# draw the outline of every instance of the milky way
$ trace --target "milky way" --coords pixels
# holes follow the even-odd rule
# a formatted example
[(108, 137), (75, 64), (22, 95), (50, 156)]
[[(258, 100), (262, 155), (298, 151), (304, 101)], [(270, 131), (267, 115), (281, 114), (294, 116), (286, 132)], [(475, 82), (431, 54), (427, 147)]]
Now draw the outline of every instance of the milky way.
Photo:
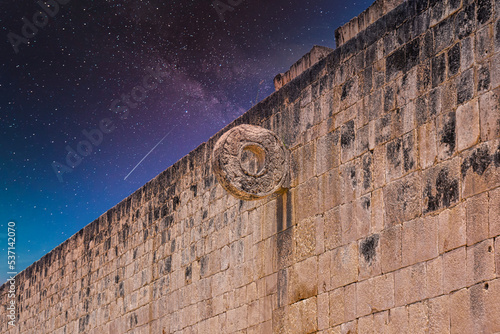
[[(6, 250), (7, 221), (14, 220), (18, 226), (17, 237), (18, 270), (25, 268), (144, 184), (272, 92), (274, 75), (284, 71), (316, 44), (334, 48), (334, 30), (369, 6), (370, 1), (352, 3), (345, 7), (345, 1), (331, 0), (305, 1), (206, 0), (200, 1), (103, 1), (47, 0), (43, 1), (0, 1), (0, 38), (4, 39), (0, 51), (0, 173), (0, 249)], [(0, 260), (0, 279), (6, 280), (6, 261)], [(163, 141), (137, 166), (140, 161), (167, 134)]]

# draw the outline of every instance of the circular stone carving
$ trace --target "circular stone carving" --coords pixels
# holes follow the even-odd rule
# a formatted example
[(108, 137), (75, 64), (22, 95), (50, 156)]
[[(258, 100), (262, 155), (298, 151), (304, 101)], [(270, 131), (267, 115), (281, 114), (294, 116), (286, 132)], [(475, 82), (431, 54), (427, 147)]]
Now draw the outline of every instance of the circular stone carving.
[(274, 193), (282, 188), (288, 174), (289, 166), (289, 153), (280, 140), (273, 132), (258, 126), (245, 124), (233, 128), (222, 135), (215, 145), (212, 158), (214, 172), (220, 184), (235, 197), (245, 200), (256, 200)]

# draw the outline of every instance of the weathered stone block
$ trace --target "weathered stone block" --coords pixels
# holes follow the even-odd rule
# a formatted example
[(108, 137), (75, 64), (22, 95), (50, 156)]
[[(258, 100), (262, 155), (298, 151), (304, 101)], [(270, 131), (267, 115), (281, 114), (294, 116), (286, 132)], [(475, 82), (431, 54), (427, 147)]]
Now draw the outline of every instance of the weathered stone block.
[(342, 199), (342, 183), (341, 176), (337, 167), (320, 176), (319, 177), (319, 200), (320, 210), (324, 212), (332, 208), (337, 206), (341, 203)]
[(372, 192), (371, 201), (372, 201), (371, 210), (372, 215), (371, 218), (371, 224), (370, 233), (377, 233), (383, 230), (384, 226), (384, 210), (385, 212), (384, 206), (383, 193), (382, 189), (378, 189)]
[(490, 280), (495, 278), (495, 264), (493, 239), (489, 239), (482, 242), (480, 242), (472, 246), (467, 247), (467, 285), (473, 285), (482, 281)]
[(488, 238), (489, 230), (488, 207), (488, 193), (483, 193), (467, 200), (466, 205), (467, 227), (467, 245), (472, 245), (480, 241), (484, 240)]
[(426, 298), (426, 267), (424, 262), (398, 270), (394, 273), (395, 285), (395, 306), (400, 306), (410, 304), (422, 300)]
[(340, 206), (340, 218), (342, 229), (342, 244), (346, 244), (354, 241), (358, 239), (358, 227), (356, 218), (355, 213), (356, 215), (356, 202), (350, 202)]
[(292, 185), (294, 186), (302, 183), (309, 179), (313, 175), (315, 174), (315, 160), (310, 158), (316, 156), (316, 148), (314, 142), (310, 142), (305, 145), (298, 148), (291, 153), (292, 175)]
[(461, 54), (460, 43), (456, 43), (452, 48), (448, 50), (448, 76), (451, 77), (457, 74), (460, 69), (461, 59)]
[(441, 54), (433, 58), (431, 64), (432, 70), (431, 68), (432, 74), (432, 86), (433, 88), (438, 86), (439, 85), (445, 80), (446, 76), (446, 62), (445, 53), (441, 53)]
[(428, 333), (428, 308), (427, 303), (423, 302), (419, 302), (408, 306), (408, 310), (409, 314), (409, 332), (414, 333), (420, 333), (424, 334)]
[(397, 50), (387, 57), (386, 64), (386, 81), (389, 82), (399, 75), (405, 69), (406, 63), (406, 47), (404, 46)]
[(330, 316), (329, 311), (329, 295), (328, 293), (324, 293), (317, 296), (317, 301), (318, 323), (318, 330), (322, 330), (328, 328), (329, 326), (329, 320)]
[(448, 252), (443, 255), (443, 288), (445, 295), (452, 291), (457, 290), (461, 288), (466, 286), (467, 282), (466, 257), (466, 250), (464, 246), (455, 250)]
[(356, 169), (356, 163), (352, 161), (351, 162), (341, 165), (340, 169), (341, 177), (341, 189), (342, 197), (341, 203), (347, 203), (356, 199), (356, 191), (358, 183), (358, 175)]
[(454, 24), (453, 26), (454, 17), (450, 17), (444, 20), (434, 27), (435, 51), (437, 54), (442, 50), (448, 47), (454, 39)]
[(436, 135), (436, 130), (434, 122), (430, 122), (423, 125), (418, 128), (419, 150), (419, 154), (420, 168), (425, 169), (431, 167), (435, 162), (437, 156)]
[(465, 205), (462, 203), (442, 212), (439, 215), (439, 253), (441, 254), (448, 251), (466, 245), (466, 220)]
[(338, 142), (339, 144), (339, 135), (338, 131), (333, 131), (328, 133), (324, 136), (318, 138), (316, 148), (316, 175), (320, 175), (333, 168), (338, 166), (340, 161), (340, 152)]
[(391, 309), (391, 316), (389, 319), (387, 326), (387, 333), (393, 334), (402, 333), (408, 333), (408, 327), (409, 323), (408, 314), (408, 308), (405, 306), (401, 307), (398, 307)]
[(474, 31), (476, 23), (475, 14), (475, 4), (473, 3), (466, 6), (456, 15), (455, 20), (455, 32), (458, 39), (462, 39), (470, 35)]
[(318, 279), (317, 275), (318, 263), (317, 257), (311, 257), (303, 261), (297, 263), (292, 267), (289, 285), (288, 302), (292, 304), (298, 301), (318, 295)]
[(373, 187), (376, 189), (381, 187), (386, 184), (386, 149), (385, 145), (380, 145), (374, 148), (374, 152), (372, 156), (372, 165), (377, 167), (373, 169)]
[(474, 95), (475, 90), (474, 75), (474, 69), (469, 69), (462, 73), (459, 77), (457, 83), (457, 105), (460, 105), (472, 99)]
[(380, 259), (382, 272), (385, 273), (390, 272), (397, 269), (401, 267), (402, 261), (402, 229), (401, 224), (393, 227), (383, 230), (380, 236), (380, 249), (381, 255)]
[(435, 298), (428, 300), (428, 311), (429, 329), (429, 333), (435, 334), (440, 333), (450, 333), (450, 316), (449, 307), (450, 309), (449, 296), (446, 295)]
[(357, 130), (356, 145), (356, 156), (358, 156), (362, 154), (367, 151), (368, 151), (369, 147), (369, 127), (370, 126), (366, 125), (365, 126)]
[(491, 80), (489, 64), (488, 62), (479, 67), (477, 74), (478, 78), (477, 79), (477, 92), (480, 93), (487, 91), (490, 87)]
[(296, 261), (301, 261), (316, 254), (316, 235), (317, 221), (319, 218), (310, 217), (298, 223), (293, 234)]
[(438, 257), (430, 261), (426, 262), (426, 297), (430, 298), (444, 294), (443, 293), (443, 266), (442, 257)]
[(316, 297), (308, 298), (309, 299), (302, 300), (294, 304), (290, 305), (289, 309), (286, 315), (287, 332), (292, 334), (311, 333), (316, 332), (318, 328), (317, 317), (317, 302)]
[(298, 186), (297, 191), (297, 197), (294, 198), (294, 205), (296, 209), (297, 221), (316, 215), (318, 213), (319, 205), (318, 182), (316, 177), (313, 177), (306, 182)]
[(500, 89), (496, 89), (496, 90), (488, 92), (480, 96), (479, 103), (480, 122), (481, 136), (481, 141), (485, 142), (500, 137)]
[(345, 321), (345, 310), (344, 291), (344, 287), (334, 290), (329, 293), (329, 312), (330, 316), (329, 321), (329, 325), (332, 326), (339, 325)]
[(357, 242), (353, 242), (348, 245), (344, 246), (334, 249), (332, 254), (331, 273), (331, 287), (334, 288), (340, 287), (356, 281), (358, 277), (358, 253), (359, 251)]
[[(489, 192), (489, 238), (500, 236), (500, 188), (496, 188), (495, 190)], [(500, 268), (499, 269), (500, 272)]]
[(324, 213), (324, 218), (325, 248), (328, 249), (332, 249), (338, 247), (342, 244), (342, 225), (340, 215), (340, 208), (335, 208)]
[(457, 121), (457, 147), (458, 151), (464, 150), (472, 146), (478, 142), (480, 133), (479, 118), (479, 105), (477, 99), (470, 102), (457, 108), (456, 123)]
[(421, 210), (421, 202), (420, 198), (421, 186), (421, 178), (419, 173), (413, 173), (400, 180), (391, 183), (384, 188), (384, 207), (386, 208), (385, 219), (386, 226), (391, 226), (400, 222), (410, 220), (420, 214)]
[(493, 16), (493, 7), (492, 0), (479, 0), (477, 6), (477, 21), (478, 25), (482, 25), (489, 21)]
[(402, 265), (404, 266), (432, 259), (438, 255), (438, 222), (436, 217), (427, 216), (426, 218), (421, 218), (403, 223), (402, 238)]
[(449, 302), (451, 306), (449, 310), (450, 312), (450, 325), (453, 333), (453, 328), (459, 329), (465, 333), (470, 333), (474, 332), (474, 320), (471, 314), (471, 298), (468, 289), (463, 289), (458, 291), (451, 294)]
[(381, 311), (394, 307), (395, 304), (394, 299), (394, 275), (391, 273), (389, 274), (379, 276), (363, 281), (357, 283), (356, 306), (357, 317)]

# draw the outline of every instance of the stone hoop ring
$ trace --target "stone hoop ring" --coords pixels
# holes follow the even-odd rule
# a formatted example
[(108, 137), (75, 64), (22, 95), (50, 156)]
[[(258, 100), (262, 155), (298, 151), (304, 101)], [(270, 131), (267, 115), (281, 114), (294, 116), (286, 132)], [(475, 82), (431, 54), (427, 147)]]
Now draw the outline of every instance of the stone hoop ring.
[(289, 166), (289, 152), (275, 133), (258, 126), (244, 124), (233, 128), (222, 135), (215, 145), (213, 152), (212, 163), (215, 174), (222, 187), (237, 198), (245, 200), (255, 200), (265, 197), (282, 189), (288, 176)]

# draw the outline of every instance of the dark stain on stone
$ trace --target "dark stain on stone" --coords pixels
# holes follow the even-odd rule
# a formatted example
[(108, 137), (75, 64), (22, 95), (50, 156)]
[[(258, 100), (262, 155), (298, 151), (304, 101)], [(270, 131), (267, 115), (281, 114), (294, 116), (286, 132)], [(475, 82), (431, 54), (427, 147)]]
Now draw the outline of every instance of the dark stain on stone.
[(446, 64), (445, 55), (444, 53), (438, 56), (437, 56), (432, 59), (432, 87), (436, 87), (444, 81), (446, 72)]
[(444, 124), (443, 129), (441, 133), (441, 140), (440, 138), (441, 143), (446, 145), (448, 148), (448, 155), (452, 155), (455, 149), (456, 143), (455, 145), (456, 139), (456, 117), (455, 112), (450, 112), (448, 115), (448, 121)]
[(414, 149), (414, 139), (412, 135), (411, 134), (407, 136), (406, 136), (403, 141), (403, 156), (404, 168), (405, 172), (407, 172), (414, 168), (415, 164), (415, 162), (413, 158), (412, 153)]
[(362, 199), (362, 207), (366, 210), (370, 209), (371, 203), (370, 197), (365, 197), (363, 198)]
[(188, 265), (185, 270), (185, 278), (186, 280), (190, 280), (192, 277), (192, 266), (190, 265)]
[(349, 94), (351, 89), (353, 85), (353, 79), (350, 79), (346, 81), (342, 88), (341, 101), (345, 100)]
[(448, 52), (449, 75), (450, 76), (457, 74), (460, 68), (461, 55), (460, 50), (460, 43), (456, 43)]
[(165, 260), (165, 271), (166, 273), (170, 273), (172, 270), (172, 256), (168, 256)]
[(135, 327), (138, 323), (138, 318), (136, 314), (132, 314), (130, 317), (130, 326), (131, 328)]
[(173, 210), (175, 211), (178, 206), (179, 206), (180, 202), (180, 200), (178, 196), (175, 196), (173, 199)]
[(379, 236), (380, 235), (376, 234), (369, 237), (362, 241), (360, 247), (360, 251), (363, 256), (365, 260), (368, 264), (371, 264), (376, 257), (376, 248), (378, 245), (379, 240)]
[(372, 154), (370, 153), (366, 154), (363, 158), (363, 169), (364, 173), (363, 178), (363, 188), (366, 190), (370, 188), (371, 184), (372, 172), (371, 173), (372, 158)]
[(206, 256), (201, 257), (200, 262), (200, 275), (203, 277), (206, 273), (208, 265), (208, 255), (204, 255)]
[(474, 80), (473, 69), (470, 69), (464, 72), (463, 72), (460, 78), (459, 82), (457, 86), (457, 104), (459, 105), (472, 99), (474, 92), (473, 90), (474, 86)]
[(390, 81), (396, 73), (398, 73), (404, 69), (406, 65), (406, 48), (403, 46), (397, 50), (387, 57), (386, 64), (386, 77), (387, 81)]
[(393, 89), (391, 86), (387, 86), (385, 91), (384, 98), (384, 111), (387, 111), (385, 112), (392, 110), (395, 104), (394, 90)]
[(208, 215), (208, 211), (206, 210), (204, 210), (202, 214), (202, 219), (206, 219)]
[[(490, 157), (489, 152), (487, 147), (483, 146), (476, 149), (473, 152), (469, 157), (464, 160), (461, 166), (461, 170), (462, 178), (465, 178), (467, 171), (471, 168), (475, 173), (479, 175), (483, 175), (483, 174), (492, 162), (492, 157)], [(497, 152), (494, 159), (495, 159), (499, 152)]]
[(427, 122), (428, 118), (428, 103), (426, 95), (421, 97), (417, 98), (416, 103), (416, 117), (418, 125), (421, 125)]
[(283, 230), (283, 222), (284, 214), (283, 216), (284, 211), (283, 210), (284, 202), (284, 198), (282, 194), (280, 194), (277, 199), (276, 210), (277, 231), (278, 232), (279, 232)]
[(193, 196), (196, 197), (197, 195), (197, 186), (198, 185), (194, 184), (190, 186), (190, 190), (193, 192)]
[(351, 146), (354, 142), (355, 138), (354, 125), (354, 120), (351, 120), (343, 125), (342, 127), (341, 136), (341, 144), (342, 148), (347, 148)]
[(282, 269), (278, 271), (277, 287), (278, 301), (278, 307), (282, 307), (286, 305), (287, 299), (287, 286), (288, 278), (287, 271), (286, 269)]
[(462, 39), (467, 36), (471, 34), (474, 30), (475, 26), (475, 2), (467, 6), (456, 15), (455, 22), (455, 32), (458, 39)]
[(395, 168), (399, 167), (401, 163), (400, 157), (401, 147), (401, 139), (397, 139), (387, 144), (387, 149), (386, 153), (387, 159), (393, 166)]
[(483, 24), (488, 21), (491, 17), (492, 13), (492, 7), (491, 0), (478, 0), (477, 15), (477, 20), (479, 24)]
[(478, 74), (478, 89), (477, 87), (478, 92), (488, 90), (490, 85), (491, 80), (490, 77), (490, 72), (488, 66), (484, 66), (479, 69)]
[(86, 325), (88, 325), (89, 320), (89, 316), (87, 313), (87, 315), (80, 318), (79, 321), (79, 332), (84, 332), (85, 330)]
[(435, 183), (436, 196), (432, 194), (432, 187), (430, 183), (427, 184), (424, 190), (424, 196), (427, 200), (427, 207), (424, 212), (431, 212), (436, 210), (440, 208), (445, 208), (450, 206), (450, 204), (457, 202), (459, 197), (458, 180), (453, 179), (449, 177), (449, 172), (447, 168), (443, 168), (438, 174)]
[(124, 295), (124, 282), (120, 282), (118, 288), (118, 296), (123, 297)]

